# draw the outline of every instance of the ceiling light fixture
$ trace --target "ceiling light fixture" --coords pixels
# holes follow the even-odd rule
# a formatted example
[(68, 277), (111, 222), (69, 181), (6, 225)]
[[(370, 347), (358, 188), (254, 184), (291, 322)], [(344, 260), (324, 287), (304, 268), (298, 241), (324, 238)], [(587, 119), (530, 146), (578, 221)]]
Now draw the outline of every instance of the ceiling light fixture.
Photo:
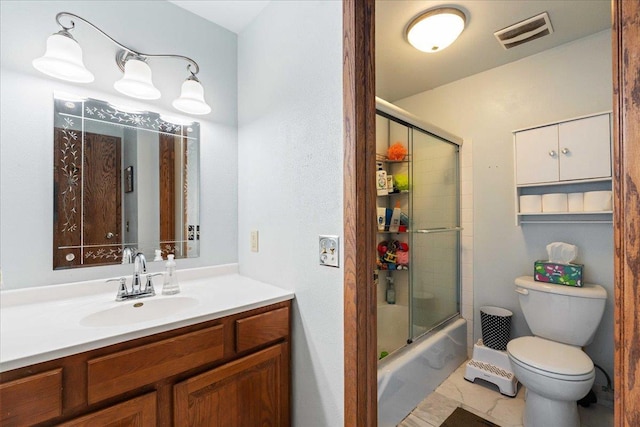
[(196, 75), (199, 71), (199, 66), (194, 60), (186, 56), (171, 54), (149, 54), (138, 52), (118, 42), (89, 21), (77, 15), (66, 12), (61, 12), (56, 15), (56, 21), (63, 29), (48, 37), (45, 55), (33, 61), (33, 66), (43, 73), (56, 78), (72, 82), (85, 83), (94, 81), (94, 75), (84, 66), (81, 47), (69, 32), (75, 28), (74, 20), (70, 20), (70, 25), (66, 26), (61, 23), (60, 18), (65, 17), (76, 18), (86, 23), (107, 38), (121, 49), (116, 56), (116, 63), (124, 74), (122, 78), (114, 83), (114, 88), (125, 95), (140, 99), (158, 99), (161, 95), (160, 91), (153, 85), (151, 69), (147, 63), (148, 58), (171, 58), (182, 59), (188, 63), (187, 69), (190, 74), (182, 85), (181, 96), (171, 103), (176, 109), (189, 114), (206, 114), (210, 112), (211, 108), (204, 99), (204, 90)]
[(429, 53), (439, 52), (453, 43), (463, 31), (466, 23), (466, 16), (461, 10), (450, 7), (432, 9), (424, 12), (419, 15), (410, 22), (407, 28), (406, 35), (408, 42), (418, 50)]

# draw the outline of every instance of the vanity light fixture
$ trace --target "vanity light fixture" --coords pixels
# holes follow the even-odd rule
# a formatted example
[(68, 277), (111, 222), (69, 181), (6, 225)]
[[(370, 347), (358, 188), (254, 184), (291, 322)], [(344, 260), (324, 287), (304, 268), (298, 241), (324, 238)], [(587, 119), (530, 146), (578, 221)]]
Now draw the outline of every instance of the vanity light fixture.
[(429, 53), (439, 52), (453, 43), (463, 31), (466, 23), (466, 16), (461, 10), (451, 7), (443, 7), (425, 11), (412, 20), (409, 24), (406, 31), (406, 36), (409, 43), (417, 49), (424, 52)]
[(185, 113), (198, 115), (210, 113), (211, 108), (204, 99), (204, 90), (196, 75), (199, 71), (199, 65), (192, 59), (183, 55), (169, 54), (150, 54), (138, 52), (118, 42), (89, 21), (77, 15), (67, 12), (59, 12), (55, 19), (63, 29), (48, 37), (45, 55), (33, 61), (34, 67), (45, 74), (63, 80), (80, 83), (88, 83), (94, 81), (94, 75), (84, 66), (81, 47), (69, 32), (75, 28), (75, 22), (71, 19), (68, 27), (60, 22), (61, 17), (75, 18), (84, 22), (96, 30), (115, 44), (121, 49), (116, 55), (116, 63), (124, 74), (122, 78), (114, 83), (114, 89), (130, 97), (147, 100), (160, 98), (160, 91), (153, 85), (151, 69), (147, 63), (148, 58), (171, 58), (182, 59), (188, 63), (187, 70), (190, 74), (182, 85), (180, 97), (173, 101), (172, 105), (177, 109)]

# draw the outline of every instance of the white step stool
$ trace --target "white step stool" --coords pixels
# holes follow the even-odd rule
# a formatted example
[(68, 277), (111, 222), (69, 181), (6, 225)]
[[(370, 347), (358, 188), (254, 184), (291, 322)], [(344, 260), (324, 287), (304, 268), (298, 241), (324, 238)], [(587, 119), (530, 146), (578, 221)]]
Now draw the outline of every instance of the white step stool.
[(518, 387), (518, 381), (515, 377), (506, 351), (494, 350), (484, 345), (481, 338), (474, 346), (473, 357), (466, 365), (464, 378), (472, 383), (477, 377), (489, 382), (498, 386), (501, 394), (511, 397), (516, 397)]

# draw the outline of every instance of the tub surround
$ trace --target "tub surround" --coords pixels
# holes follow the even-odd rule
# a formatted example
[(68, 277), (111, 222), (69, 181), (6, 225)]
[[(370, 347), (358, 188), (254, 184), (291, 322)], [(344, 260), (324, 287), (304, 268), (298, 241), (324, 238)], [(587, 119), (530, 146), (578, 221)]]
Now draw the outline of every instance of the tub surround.
[(270, 285), (239, 275), (237, 263), (220, 266), (178, 270), (181, 291), (178, 295), (166, 296), (160, 295), (162, 283), (161, 277), (155, 277), (156, 296), (136, 301), (143, 302), (180, 297), (196, 299), (196, 303), (160, 318), (114, 326), (83, 326), (80, 321), (90, 314), (132, 303), (132, 301), (116, 302), (117, 282), (93, 281), (6, 291), (0, 292), (0, 330), (2, 337), (0, 349), (0, 372), (6, 371), (150, 335), (223, 317), (293, 299), (293, 292)]
[(381, 360), (378, 364), (377, 380), (378, 388), (378, 426), (383, 427), (390, 427), (398, 425), (416, 406), (420, 401), (435, 390), (466, 358), (466, 342), (467, 324), (465, 320), (458, 317), (422, 337), (409, 346), (406, 346)]

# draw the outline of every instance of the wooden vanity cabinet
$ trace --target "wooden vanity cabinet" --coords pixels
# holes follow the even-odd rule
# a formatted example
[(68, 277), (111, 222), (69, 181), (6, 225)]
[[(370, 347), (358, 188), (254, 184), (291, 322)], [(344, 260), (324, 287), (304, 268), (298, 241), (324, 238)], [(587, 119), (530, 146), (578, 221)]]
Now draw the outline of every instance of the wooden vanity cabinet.
[(0, 426), (48, 425), (84, 426), (290, 426), (290, 300), (261, 308), (38, 364), (0, 373)]

